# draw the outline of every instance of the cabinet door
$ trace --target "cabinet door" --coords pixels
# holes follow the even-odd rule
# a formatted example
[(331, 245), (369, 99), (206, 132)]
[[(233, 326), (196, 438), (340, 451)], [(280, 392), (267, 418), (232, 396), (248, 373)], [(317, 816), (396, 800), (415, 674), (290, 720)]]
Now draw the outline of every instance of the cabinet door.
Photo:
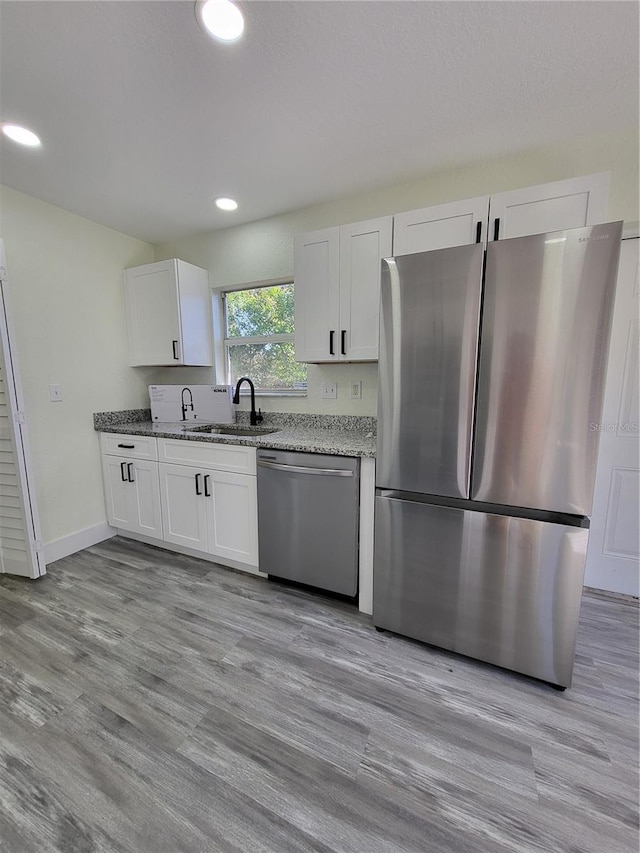
[(255, 476), (213, 471), (205, 472), (207, 490), (212, 495), (208, 503), (209, 553), (255, 567), (258, 567), (257, 496), (257, 482)]
[(294, 242), (295, 318), (295, 356), (297, 361), (314, 362), (338, 360), (339, 346), (339, 251), (340, 227), (332, 227), (326, 229), (297, 235)]
[(591, 175), (549, 183), (498, 194), (491, 196), (489, 240), (519, 237), (604, 223), (607, 219), (609, 187), (609, 173), (599, 173)]
[(159, 472), (164, 539), (168, 542), (206, 552), (208, 548), (207, 525), (207, 501), (204, 495), (204, 474), (201, 469), (194, 467), (159, 463)]
[(153, 461), (135, 460), (127, 462), (128, 477), (134, 481), (129, 483), (128, 501), (130, 505), (129, 509), (132, 525), (129, 529), (147, 536), (162, 539), (163, 535), (158, 472), (158, 463)]
[(182, 363), (186, 365), (207, 366), (213, 365), (212, 301), (208, 280), (208, 274), (206, 270), (177, 259), (178, 293), (180, 316)]
[(182, 364), (181, 336), (180, 331), (176, 262), (172, 260), (125, 270), (125, 294), (131, 365), (165, 365)]
[(337, 346), (341, 359), (353, 361), (368, 360), (378, 360), (378, 350), (381, 259), (390, 256), (392, 251), (392, 216), (381, 218), (340, 227), (340, 327)]
[(394, 219), (393, 255), (401, 255), (429, 251), (480, 242), (485, 243), (487, 238), (486, 228), (489, 206), (489, 196), (475, 198), (397, 214)]
[(128, 481), (128, 474), (127, 463), (132, 461), (122, 457), (102, 455), (103, 480), (108, 523), (114, 527), (125, 530), (135, 530), (132, 508), (132, 503), (129, 497), (131, 485)]

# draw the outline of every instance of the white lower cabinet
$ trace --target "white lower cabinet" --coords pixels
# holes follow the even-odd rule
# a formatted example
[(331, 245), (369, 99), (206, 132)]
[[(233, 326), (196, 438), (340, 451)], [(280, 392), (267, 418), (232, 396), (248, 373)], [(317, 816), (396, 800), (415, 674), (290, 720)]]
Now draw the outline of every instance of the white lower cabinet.
[(108, 523), (121, 530), (141, 534), (153, 538), (162, 539), (162, 525), (157, 462), (113, 455), (103, 455), (103, 472)]
[(177, 550), (186, 550), (213, 557), (219, 562), (255, 573), (258, 569), (256, 448), (233, 445), (104, 433), (100, 435), (105, 496), (109, 524), (120, 531), (163, 541)]
[[(203, 497), (203, 475), (200, 469), (187, 466), (160, 463), (159, 470), (163, 529), (165, 541), (197, 550), (206, 552), (208, 540), (207, 533), (207, 505)], [(199, 483), (198, 494), (196, 490), (196, 483)]]
[(255, 476), (211, 471), (211, 510), (208, 530), (210, 535), (209, 550), (212, 555), (258, 567), (257, 490), (257, 481)]
[(160, 463), (159, 470), (163, 524), (165, 541), (204, 552), (227, 561), (257, 568), (258, 562), (257, 511), (257, 492), (255, 476), (175, 464)]

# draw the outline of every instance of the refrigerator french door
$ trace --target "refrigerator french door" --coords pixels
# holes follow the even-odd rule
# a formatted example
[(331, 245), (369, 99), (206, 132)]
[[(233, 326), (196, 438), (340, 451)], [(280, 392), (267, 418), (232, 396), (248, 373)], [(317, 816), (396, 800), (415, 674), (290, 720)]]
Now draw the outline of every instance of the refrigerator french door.
[(479, 244), (383, 260), (374, 569), (374, 625), (566, 687), (571, 683), (594, 479), (600, 413), (621, 232), (621, 222), (490, 243), (485, 254)]

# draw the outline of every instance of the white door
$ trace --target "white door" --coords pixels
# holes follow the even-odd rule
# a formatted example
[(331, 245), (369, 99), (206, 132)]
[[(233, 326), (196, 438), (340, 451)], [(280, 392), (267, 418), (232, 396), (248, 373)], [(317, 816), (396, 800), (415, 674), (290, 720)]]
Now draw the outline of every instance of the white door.
[(339, 251), (340, 229), (338, 226), (297, 235), (294, 240), (295, 329), (295, 357), (297, 361), (314, 362), (338, 360), (339, 346)]
[(429, 251), (480, 242), (484, 244), (487, 239), (486, 229), (489, 206), (489, 196), (484, 196), (401, 213), (394, 216), (393, 255), (401, 255)]
[(131, 365), (169, 365), (182, 363), (181, 340), (176, 263), (172, 260), (128, 269), (124, 273), (127, 323)]
[(204, 473), (200, 468), (188, 466), (160, 463), (159, 472), (163, 533), (166, 541), (204, 552), (208, 550), (207, 523), (207, 502), (204, 495)]
[(45, 574), (46, 570), (40, 537), (39, 522), (30, 465), (23, 399), (18, 373), (15, 349), (12, 345), (6, 279), (4, 244), (0, 238), (0, 488), (0, 572), (35, 578)]
[(212, 495), (207, 502), (209, 517), (209, 553), (255, 567), (258, 565), (257, 500), (257, 480), (255, 476), (215, 471), (205, 472), (206, 477), (205, 488)]
[(489, 240), (512, 238), (603, 223), (607, 221), (609, 186), (609, 173), (599, 173), (591, 175), (524, 188), (491, 196), (490, 205)]
[(340, 227), (340, 329), (337, 343), (340, 359), (361, 361), (378, 359), (379, 314), (381, 266), (381, 259), (391, 255), (393, 219), (389, 216)]
[(593, 509), (585, 578), (587, 586), (636, 596), (640, 594), (639, 571), (640, 547), (639, 514), (640, 467), (639, 454), (639, 293), (640, 285), (639, 262), (639, 239), (623, 239), (604, 400), (602, 422), (593, 426), (600, 431), (600, 440)]

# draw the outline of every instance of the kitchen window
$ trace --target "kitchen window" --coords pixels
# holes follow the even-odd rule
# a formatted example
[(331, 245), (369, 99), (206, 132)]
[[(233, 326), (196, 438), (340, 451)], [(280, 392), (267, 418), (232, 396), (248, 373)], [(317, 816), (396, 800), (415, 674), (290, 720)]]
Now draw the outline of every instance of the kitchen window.
[(234, 385), (240, 377), (247, 376), (253, 381), (257, 392), (264, 394), (306, 394), (307, 384), (307, 365), (296, 362), (294, 355), (294, 285), (291, 280), (222, 291), (224, 334), (224, 353), (227, 377), (226, 381)]

